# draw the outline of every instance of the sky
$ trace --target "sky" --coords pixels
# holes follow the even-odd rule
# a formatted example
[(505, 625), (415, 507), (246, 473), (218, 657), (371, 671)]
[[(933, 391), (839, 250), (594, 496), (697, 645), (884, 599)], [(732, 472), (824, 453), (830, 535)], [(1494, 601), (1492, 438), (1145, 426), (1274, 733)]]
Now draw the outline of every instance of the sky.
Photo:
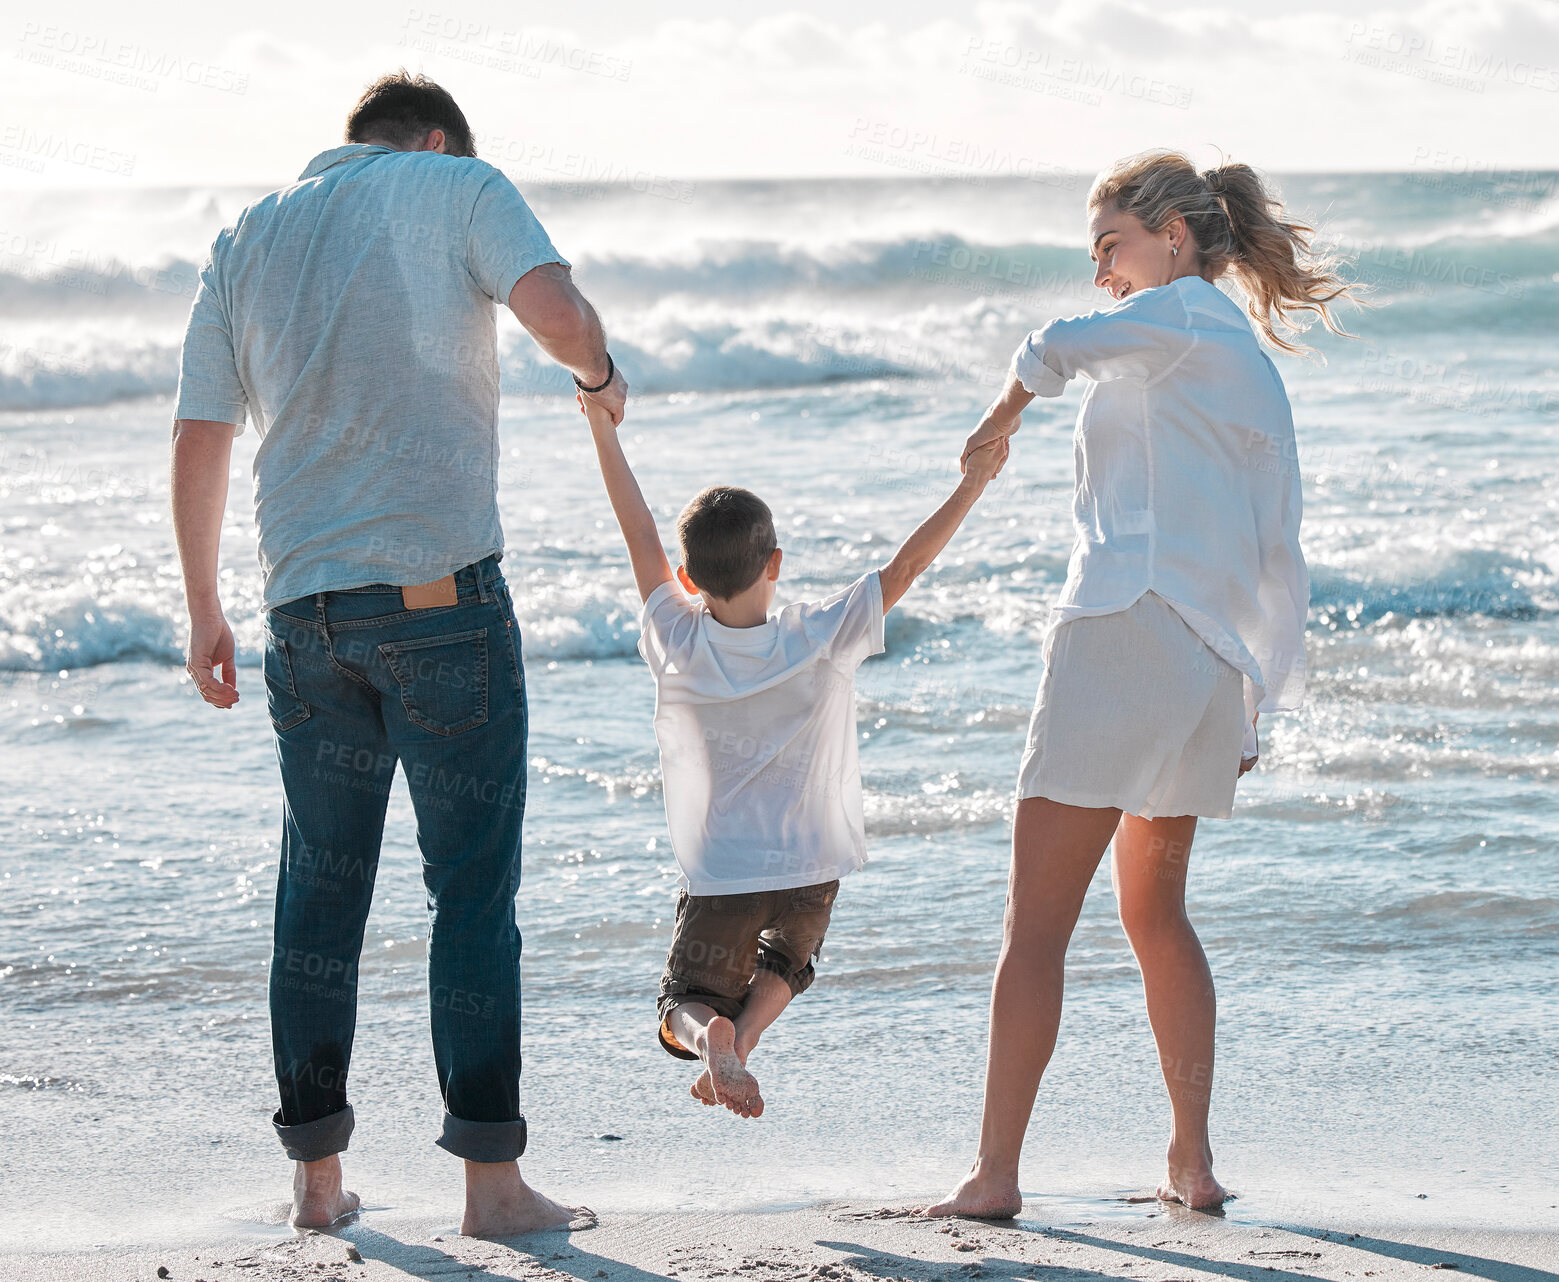
[(1044, 3), (831, 0), (746, 6), (698, 1), (530, 3), (278, 0), (262, 5), (20, 3), (0, 19), (6, 74), (0, 78), (0, 188), (283, 184), (341, 137), (346, 114), (368, 80), (401, 66), (435, 77), (462, 103), (483, 157), (530, 181), (618, 180), (644, 184), (724, 177), (1089, 172), (1145, 147), (1178, 147), (1207, 165), (1222, 156), (1276, 171), (1555, 169), (1559, 158), (1559, 0), (1438, 0), (1397, 8), (1370, 8), (1337, 0), (1192, 4), (1111, 0)]

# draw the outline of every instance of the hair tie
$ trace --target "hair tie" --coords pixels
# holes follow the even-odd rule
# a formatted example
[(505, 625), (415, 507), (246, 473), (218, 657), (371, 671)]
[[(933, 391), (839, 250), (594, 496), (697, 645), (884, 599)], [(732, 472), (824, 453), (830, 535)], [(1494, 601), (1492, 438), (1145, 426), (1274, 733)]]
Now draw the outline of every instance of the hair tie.
[(1230, 215), (1223, 183), (1224, 176), (1221, 170), (1211, 169), (1200, 175), (1210, 194), (1215, 200), (1232, 228), (1233, 221)]

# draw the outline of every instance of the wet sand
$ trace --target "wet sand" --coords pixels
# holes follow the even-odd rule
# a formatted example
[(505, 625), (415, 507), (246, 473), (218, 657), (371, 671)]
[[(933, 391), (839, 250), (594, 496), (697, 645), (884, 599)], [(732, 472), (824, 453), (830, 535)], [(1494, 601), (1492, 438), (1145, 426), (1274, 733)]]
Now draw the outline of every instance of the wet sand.
[(1375, 1226), (1317, 1227), (1240, 1222), (1155, 1203), (1030, 1200), (1018, 1221), (921, 1220), (904, 1207), (845, 1201), (768, 1213), (604, 1215), (593, 1228), (497, 1242), (461, 1238), (449, 1222), (372, 1211), (338, 1231), (236, 1235), (219, 1243), (175, 1249), (107, 1248), (83, 1252), (0, 1256), (0, 1274), (9, 1282), (153, 1282), (164, 1277), (175, 1282), (375, 1282), (400, 1278), (617, 1280), (742, 1278), (760, 1282), (870, 1282), (875, 1279), (1040, 1279), (1067, 1282), (1112, 1278), (1144, 1282), (1199, 1282), (1223, 1279), (1275, 1282), (1420, 1279), (1441, 1270), (1497, 1282), (1559, 1282), (1559, 1231)]

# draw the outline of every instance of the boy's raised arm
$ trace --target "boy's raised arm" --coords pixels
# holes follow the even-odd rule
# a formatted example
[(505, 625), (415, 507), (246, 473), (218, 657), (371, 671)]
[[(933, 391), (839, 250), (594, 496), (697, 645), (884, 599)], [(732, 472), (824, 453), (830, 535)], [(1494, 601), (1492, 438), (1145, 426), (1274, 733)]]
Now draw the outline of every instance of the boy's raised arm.
[(993, 477), (1000, 471), (1008, 456), (1008, 436), (1002, 435), (971, 452), (963, 462), (964, 472), (952, 494), (904, 543), (889, 563), (879, 573), (884, 613), (891, 609), (923, 571), (927, 569), (944, 548)]
[(601, 472), (612, 507), (627, 546), (641, 600), (646, 600), (659, 587), (674, 577), (654, 520), (625, 456), (609, 411), (590, 399), (580, 395), (579, 401), (589, 423), (597, 451)]

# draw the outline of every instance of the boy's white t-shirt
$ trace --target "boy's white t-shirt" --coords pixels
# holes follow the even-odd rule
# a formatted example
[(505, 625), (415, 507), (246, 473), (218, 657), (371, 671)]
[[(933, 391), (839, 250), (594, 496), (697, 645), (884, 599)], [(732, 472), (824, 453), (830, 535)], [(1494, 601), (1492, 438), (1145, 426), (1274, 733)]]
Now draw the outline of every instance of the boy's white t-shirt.
[(655, 589), (643, 605), (639, 648), (657, 681), (655, 727), (660, 753), (668, 825), (682, 885), (692, 895), (734, 894), (813, 885), (845, 875), (866, 863), (863, 804), (855, 718), (854, 675), (864, 658), (884, 651), (884, 614), (879, 576), (875, 570), (823, 601), (793, 604), (754, 628), (729, 628), (714, 619), (701, 599), (689, 600), (674, 579)]

